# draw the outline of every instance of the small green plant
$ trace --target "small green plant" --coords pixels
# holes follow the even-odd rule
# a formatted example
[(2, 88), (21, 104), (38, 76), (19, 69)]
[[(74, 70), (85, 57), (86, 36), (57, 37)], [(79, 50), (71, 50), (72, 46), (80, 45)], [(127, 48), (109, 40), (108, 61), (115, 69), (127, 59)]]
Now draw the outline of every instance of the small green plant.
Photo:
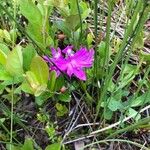
[[(145, 115), (144, 111), (148, 112), (150, 100), (149, 99), (150, 94), (149, 90), (150, 86), (149, 80), (150, 66), (150, 55), (146, 52), (148, 48), (144, 47), (148, 45), (149, 37), (145, 23), (150, 18), (150, 2), (142, 0), (130, 0), (122, 1), (116, 0), (110, 1), (96, 0), (92, 1), (74, 0), (18, 0), (8, 1), (6, 0), (0, 4), (0, 92), (1, 97), (0, 106), (0, 143), (9, 150), (31, 150), (37, 149), (54, 150), (67, 149), (68, 144), (74, 142), (74, 145), (78, 145), (77, 141), (83, 140), (82, 147), (86, 148), (97, 144), (109, 142), (125, 142), (144, 149), (149, 149), (147, 141), (143, 146), (135, 141), (127, 140), (126, 134), (121, 137), (126, 139), (112, 139), (123, 133), (136, 130), (138, 132), (143, 126), (149, 129), (149, 116)], [(90, 145), (85, 145), (84, 139), (94, 137)], [(47, 141), (41, 141), (38, 135), (44, 136)], [(102, 136), (96, 135), (103, 132)]]

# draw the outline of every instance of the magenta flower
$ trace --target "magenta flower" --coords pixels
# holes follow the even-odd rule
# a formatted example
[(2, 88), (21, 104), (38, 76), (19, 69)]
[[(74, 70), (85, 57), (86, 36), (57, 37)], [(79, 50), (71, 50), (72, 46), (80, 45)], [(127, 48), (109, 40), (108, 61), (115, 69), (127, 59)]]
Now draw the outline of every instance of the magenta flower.
[[(92, 67), (92, 66), (94, 59), (94, 51), (95, 50), (91, 49), (89, 51), (85, 48), (80, 48), (76, 53), (72, 50), (73, 48), (73, 46), (68, 46), (63, 50), (61, 51), (58, 47), (57, 52), (53, 47), (52, 50), (52, 58), (50, 58), (46, 56), (44, 56), (44, 59), (51, 64), (51, 70), (55, 70), (57, 73), (57, 75), (59, 75), (61, 71), (67, 74), (68, 74), (69, 77), (74, 76), (75, 76), (81, 80), (86, 80), (86, 75), (84, 69)], [(52, 65), (51, 61), (57, 66)]]

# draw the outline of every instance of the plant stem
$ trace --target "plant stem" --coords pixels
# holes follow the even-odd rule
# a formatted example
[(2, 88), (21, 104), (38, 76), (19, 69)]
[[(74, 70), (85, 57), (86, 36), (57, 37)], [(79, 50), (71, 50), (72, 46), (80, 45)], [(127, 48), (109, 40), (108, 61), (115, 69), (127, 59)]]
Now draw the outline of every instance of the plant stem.
[(13, 110), (14, 96), (14, 85), (12, 84), (11, 98), (11, 119), (10, 132), (10, 144), (11, 142), (10, 146), (10, 150), (12, 150), (12, 146), (13, 132)]
[(80, 22), (80, 33), (79, 42), (79, 46), (82, 42), (82, 34), (83, 30), (82, 25), (82, 18), (80, 9), (79, 2), (80, 1), (76, 0), (78, 10)]
[[(43, 43), (45, 47), (46, 44), (46, 26), (48, 18), (48, 4), (46, 4), (45, 9), (45, 14), (44, 18), (42, 31), (43, 37)], [(48, 3), (48, 0), (46, 0), (46, 3)]]
[[(98, 89), (99, 87), (99, 83), (98, 79), (99, 81), (98, 76), (98, 63), (97, 50), (97, 46), (98, 42), (97, 44), (98, 40), (98, 0), (94, 0), (94, 21), (95, 33), (94, 31), (95, 39), (95, 50), (94, 65), (94, 73), (93, 84), (94, 86), (94, 79), (96, 79), (96, 83)], [(99, 99), (99, 92), (97, 92), (97, 99)], [(94, 88), (91, 90), (94, 91)]]
[[(13, 34), (12, 43), (12, 47), (16, 46), (15, 45), (15, 38), (16, 28), (16, 24), (14, 20), (13, 22)], [(16, 21), (16, 12), (17, 6), (16, 5), (16, 1), (14, 0), (13, 3), (13, 8), (14, 6), (13, 11), (13, 16)]]
[[(106, 67), (106, 74), (108, 74), (109, 59), (109, 54), (110, 40), (110, 34), (111, 24), (111, 20), (112, 6), (112, 2), (109, 0), (108, 1), (108, 16), (107, 20), (106, 35), (106, 41), (105, 54), (103, 68), (103, 73), (105, 69), (105, 65)], [(104, 114), (105, 116), (106, 109), (105, 105), (104, 108)], [(104, 101), (104, 105), (108, 104), (107, 103), (107, 101)]]

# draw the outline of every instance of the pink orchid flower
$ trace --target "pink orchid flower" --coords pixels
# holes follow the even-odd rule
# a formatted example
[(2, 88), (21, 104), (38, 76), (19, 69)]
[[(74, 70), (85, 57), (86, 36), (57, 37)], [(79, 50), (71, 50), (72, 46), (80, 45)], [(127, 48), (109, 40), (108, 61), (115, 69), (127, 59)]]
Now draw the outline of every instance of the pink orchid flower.
[[(52, 58), (47, 57), (49, 56), (44, 56), (44, 59), (51, 64), (51, 70), (55, 70), (57, 73), (57, 75), (59, 75), (61, 71), (65, 73), (70, 77), (75, 76), (81, 80), (86, 80), (85, 68), (89, 68), (93, 66), (92, 65), (94, 60), (94, 51), (95, 50), (91, 49), (89, 51), (85, 48), (81, 48), (76, 52), (73, 51), (73, 46), (68, 46), (63, 50), (61, 51), (59, 47), (57, 50), (57, 52), (53, 47), (52, 50)], [(57, 66), (52, 65), (51, 61)]]

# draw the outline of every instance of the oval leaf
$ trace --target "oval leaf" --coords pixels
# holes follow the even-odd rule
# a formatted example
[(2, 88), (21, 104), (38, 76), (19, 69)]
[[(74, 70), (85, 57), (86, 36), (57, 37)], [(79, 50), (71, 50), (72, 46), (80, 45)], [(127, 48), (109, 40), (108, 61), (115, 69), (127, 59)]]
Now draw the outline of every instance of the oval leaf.
[(6, 64), (7, 56), (0, 48), (0, 62), (3, 66), (4, 65)]
[(48, 146), (47, 146), (45, 150), (60, 150), (61, 148), (61, 144), (59, 143), (55, 143), (53, 144), (52, 144)]
[(35, 56), (32, 60), (31, 64), (30, 69), (35, 75), (37, 79), (40, 84), (47, 84), (49, 76), (49, 68), (44, 60), (39, 56)]
[(32, 59), (36, 54), (36, 52), (33, 46), (33, 45), (30, 44), (26, 46), (27, 47), (23, 49), (23, 67), (25, 70), (29, 70)]
[(56, 79), (57, 76), (55, 71), (51, 71), (50, 74), (49, 88), (51, 92), (54, 91)]
[(13, 76), (19, 75), (18, 76), (23, 74), (23, 59), (22, 55), (21, 46), (17, 45), (19, 46), (16, 46), (13, 50), (8, 53), (6, 65), (6, 70)]

